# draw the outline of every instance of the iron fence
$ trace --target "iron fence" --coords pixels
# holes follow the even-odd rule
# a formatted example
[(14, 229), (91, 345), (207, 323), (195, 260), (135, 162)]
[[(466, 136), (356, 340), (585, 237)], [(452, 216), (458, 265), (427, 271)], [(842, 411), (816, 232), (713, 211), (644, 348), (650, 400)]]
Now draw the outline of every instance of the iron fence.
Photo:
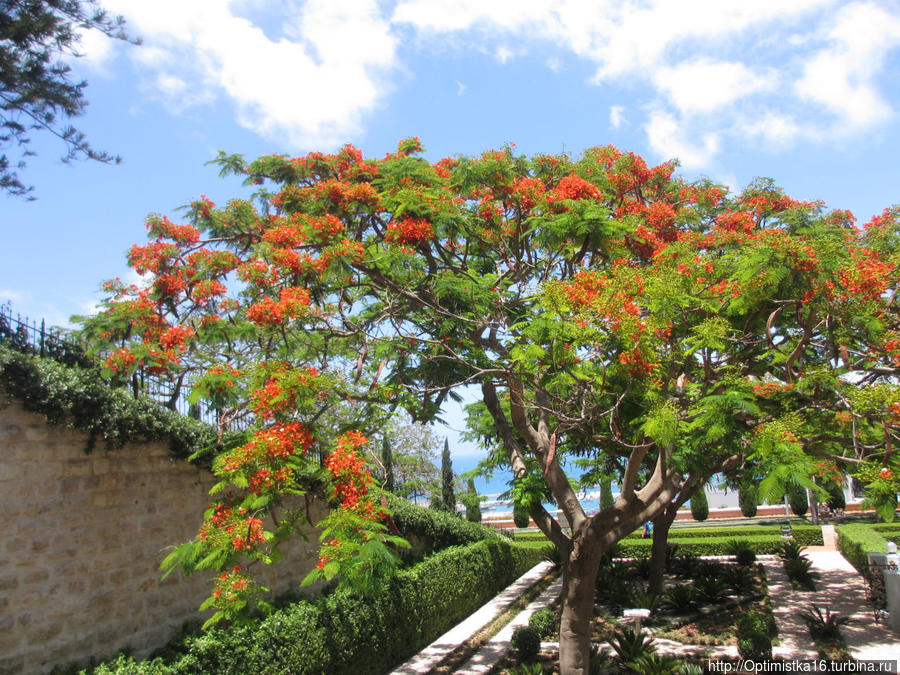
[[(85, 368), (100, 368), (108, 355), (102, 351), (93, 353), (70, 331), (56, 327), (47, 327), (44, 320), (38, 322), (14, 313), (10, 304), (1, 304), (0, 309), (0, 343), (6, 344), (17, 351), (52, 359), (63, 364)], [(188, 400), (193, 378), (186, 372), (164, 376), (149, 373), (142, 368), (136, 371), (127, 382), (110, 381), (111, 386), (128, 387), (135, 397), (144, 395), (158, 402), (169, 409), (212, 425), (218, 426), (221, 420), (221, 411), (202, 404), (192, 404)], [(226, 425), (234, 430), (247, 428), (253, 421), (239, 418)]]

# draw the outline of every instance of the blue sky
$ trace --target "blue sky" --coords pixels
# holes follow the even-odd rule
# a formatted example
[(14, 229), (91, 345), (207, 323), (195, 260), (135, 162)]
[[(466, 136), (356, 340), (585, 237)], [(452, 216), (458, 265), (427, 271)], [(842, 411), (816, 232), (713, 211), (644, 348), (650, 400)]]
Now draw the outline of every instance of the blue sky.
[(106, 0), (103, 6), (124, 16), (132, 34), (144, 39), (140, 47), (89, 34), (82, 38), (84, 57), (72, 63), (77, 77), (88, 79), (89, 109), (74, 121), (95, 147), (122, 155), (122, 165), (59, 164), (63, 149), (51, 137), (36, 135), (24, 180), (35, 185), (36, 202), (0, 195), (3, 254), (0, 269), (0, 303), (11, 301), (14, 310), (58, 325), (94, 307), (102, 279), (128, 275), (123, 252), (144, 237), (143, 218), (153, 211), (176, 217), (175, 208), (204, 193), (217, 203), (240, 193), (239, 181), (218, 179), (216, 168), (204, 165), (220, 150), (247, 155), (332, 150), (349, 141), (371, 156), (381, 156), (407, 136), (420, 135), (430, 158), (476, 153), (513, 141), (523, 153), (567, 151), (576, 155), (588, 147), (612, 143), (656, 163), (677, 156), (687, 177), (708, 176), (738, 190), (755, 176), (770, 176), (796, 199), (823, 199), (832, 208), (849, 208), (862, 222), (900, 200), (900, 62), (900, 3), (889, 1), (838, 2), (819, 0), (699, 0), (638, 2), (591, 0), (186, 0)]

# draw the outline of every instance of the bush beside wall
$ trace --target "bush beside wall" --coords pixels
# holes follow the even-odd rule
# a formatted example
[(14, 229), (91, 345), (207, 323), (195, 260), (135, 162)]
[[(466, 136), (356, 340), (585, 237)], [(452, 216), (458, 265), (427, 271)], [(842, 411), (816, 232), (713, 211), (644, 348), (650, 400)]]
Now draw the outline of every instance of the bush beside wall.
[(197, 675), (206, 673), (227, 675), (291, 673), (296, 674), (383, 673), (403, 661), (484, 603), (540, 560), (539, 552), (495, 539), (447, 549), (410, 568), (399, 572), (382, 594), (368, 599), (341, 592), (324, 595), (310, 601), (302, 600), (248, 625), (220, 629), (186, 640), (181, 654), (174, 658), (138, 662), (122, 656), (91, 671), (95, 675)]

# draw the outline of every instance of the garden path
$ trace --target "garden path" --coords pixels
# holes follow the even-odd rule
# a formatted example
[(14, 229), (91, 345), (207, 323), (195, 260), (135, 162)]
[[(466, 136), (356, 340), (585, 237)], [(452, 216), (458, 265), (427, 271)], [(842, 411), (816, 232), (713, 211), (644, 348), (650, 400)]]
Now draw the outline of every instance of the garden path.
[(873, 611), (866, 599), (866, 590), (863, 578), (846, 560), (840, 552), (819, 547), (805, 551), (812, 563), (812, 570), (818, 574), (815, 592), (794, 591), (779, 560), (765, 561), (771, 601), (779, 631), (780, 645), (774, 649), (775, 655), (790, 659), (816, 658), (816, 653), (806, 626), (799, 618), (799, 612), (814, 603), (822, 609), (827, 608), (851, 619), (850, 623), (842, 627), (841, 632), (854, 658), (859, 660), (900, 659), (900, 635), (883, 624), (875, 624)]

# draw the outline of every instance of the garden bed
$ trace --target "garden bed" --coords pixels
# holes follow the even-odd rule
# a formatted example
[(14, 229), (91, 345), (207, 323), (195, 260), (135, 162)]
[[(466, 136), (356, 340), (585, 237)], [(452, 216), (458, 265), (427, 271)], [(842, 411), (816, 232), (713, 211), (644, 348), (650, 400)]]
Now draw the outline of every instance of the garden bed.
[[(758, 564), (739, 565), (733, 562), (703, 560), (687, 555), (673, 558), (664, 580), (664, 592), (656, 596), (647, 592), (646, 586), (648, 566), (645, 559), (626, 561), (608, 561), (601, 569), (596, 588), (595, 616), (592, 622), (592, 644), (602, 646), (595, 656), (597, 672), (623, 672), (626, 663), (632, 663), (628, 672), (700, 673), (696, 668), (705, 664), (704, 648), (738, 644), (741, 618), (754, 610), (764, 619), (770, 639), (775, 633), (764, 568)], [(529, 658), (516, 652), (515, 648), (494, 668), (493, 673), (558, 673), (558, 650), (544, 650)], [(652, 615), (644, 622), (643, 637), (635, 638), (632, 625), (621, 620), (623, 608), (649, 608)], [(702, 648), (683, 658), (661, 655), (657, 650), (658, 640), (668, 640)], [(554, 609), (556, 633), (542, 636), (544, 643), (558, 643), (559, 606)]]

